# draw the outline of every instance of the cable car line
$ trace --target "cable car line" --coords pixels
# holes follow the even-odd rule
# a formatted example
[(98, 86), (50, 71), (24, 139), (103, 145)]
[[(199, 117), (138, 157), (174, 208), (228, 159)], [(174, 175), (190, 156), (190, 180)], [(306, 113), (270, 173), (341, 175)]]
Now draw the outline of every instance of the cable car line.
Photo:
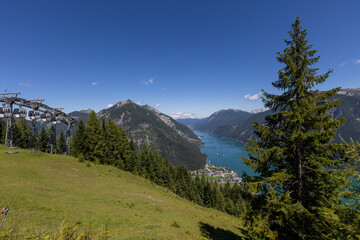
[[(63, 108), (53, 108), (43, 103), (44, 99), (28, 100), (17, 96), (21, 93), (8, 93), (5, 89), (4, 93), (0, 93), (0, 100), (3, 104), (2, 109), (0, 106), (0, 118), (7, 119), (7, 124), (5, 140), (5, 145), (9, 147), (13, 147), (14, 133), (14, 123), (13, 118), (19, 119), (20, 118), (26, 118), (27, 115), (32, 122), (32, 128), (31, 147), (34, 148), (35, 146), (35, 137), (37, 133), (37, 129), (36, 125), (36, 121), (49, 122), (53, 125), (53, 134), (55, 134), (55, 140), (56, 138), (56, 124), (63, 122), (63, 123), (67, 125), (66, 138), (66, 144), (67, 148), (66, 153), (69, 154), (70, 152), (70, 131), (73, 124), (77, 124), (78, 118), (69, 116), (63, 112)], [(14, 104), (19, 107), (13, 109)], [(53, 152), (53, 145), (51, 145), (51, 152)], [(31, 109), (28, 113), (25, 108)]]

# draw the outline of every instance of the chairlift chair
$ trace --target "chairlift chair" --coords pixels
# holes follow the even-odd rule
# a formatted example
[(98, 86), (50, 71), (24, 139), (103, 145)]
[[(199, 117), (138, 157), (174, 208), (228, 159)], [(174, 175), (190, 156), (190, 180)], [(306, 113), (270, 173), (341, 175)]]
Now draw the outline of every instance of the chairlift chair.
[(16, 118), (24, 118), (26, 117), (26, 113), (27, 113), (26, 109), (20, 108), (15, 108), (13, 112), (13, 116)]
[(34, 111), (35, 119), (37, 119), (37, 120), (41, 118), (41, 116), (39, 115), (41, 115), (40, 111)]
[(23, 108), (21, 108), (19, 109), (20, 117), (21, 118), (25, 118), (27, 114), (27, 110)]
[(46, 122), (47, 120), (46, 114), (45, 113), (41, 113), (43, 114), (40, 114), (40, 119), (42, 122)]
[(51, 122), (52, 124), (56, 124), (57, 122), (56, 117), (51, 117)]
[(5, 107), (3, 108), (4, 112), (4, 117), (7, 118), (11, 117), (12, 115), (12, 109), (9, 107)]
[(57, 116), (56, 119), (57, 123), (62, 123), (60, 122), (64, 120), (64, 117), (62, 116)]
[(13, 111), (13, 116), (16, 118), (20, 118), (20, 113), (19, 108), (15, 108)]
[(48, 122), (52, 121), (52, 117), (50, 113), (46, 113), (46, 121), (48, 121)]
[(30, 120), (35, 120), (35, 115), (34, 111), (29, 111), (28, 115)]

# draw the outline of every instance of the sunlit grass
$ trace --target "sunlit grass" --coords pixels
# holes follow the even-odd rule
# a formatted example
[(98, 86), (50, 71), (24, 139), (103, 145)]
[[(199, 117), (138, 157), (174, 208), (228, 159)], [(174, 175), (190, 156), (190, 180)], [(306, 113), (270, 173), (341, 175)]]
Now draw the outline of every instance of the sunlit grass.
[[(228, 231), (240, 236), (241, 221), (236, 218), (215, 210), (201, 207), (177, 196), (166, 189), (155, 185), (144, 179), (110, 166), (94, 165), (87, 167), (85, 163), (80, 163), (74, 158), (66, 156), (52, 155), (16, 149), (16, 150), (0, 146), (0, 207), (7, 206), (11, 209), (0, 231), (0, 235), (11, 232), (12, 236), (21, 239), (25, 236), (37, 234), (47, 234), (55, 232), (64, 220), (71, 223), (80, 223), (79, 227), (98, 229), (108, 229), (113, 239), (197, 239), (202, 236), (200, 225), (204, 223), (214, 228)], [(19, 154), (4, 154), (8, 151), (19, 151)]]

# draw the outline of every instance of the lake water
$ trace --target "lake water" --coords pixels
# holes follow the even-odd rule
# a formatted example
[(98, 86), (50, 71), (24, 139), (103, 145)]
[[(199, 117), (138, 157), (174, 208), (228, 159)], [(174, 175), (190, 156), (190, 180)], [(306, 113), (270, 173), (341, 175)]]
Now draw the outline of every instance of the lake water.
[(200, 151), (208, 156), (208, 161), (211, 164), (222, 167), (227, 167), (237, 172), (240, 177), (242, 176), (243, 172), (246, 172), (248, 175), (253, 176), (255, 172), (247, 166), (242, 160), (242, 156), (248, 157), (248, 153), (245, 147), (241, 144), (231, 140), (224, 139), (220, 137), (213, 136), (204, 132), (198, 131), (193, 131), (199, 136), (205, 137), (201, 140), (205, 145), (200, 147)]

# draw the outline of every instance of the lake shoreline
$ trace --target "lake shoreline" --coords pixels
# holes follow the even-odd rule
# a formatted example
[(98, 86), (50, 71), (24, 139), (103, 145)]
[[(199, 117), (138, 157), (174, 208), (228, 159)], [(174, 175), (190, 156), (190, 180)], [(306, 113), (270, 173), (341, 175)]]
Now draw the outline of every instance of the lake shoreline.
[(244, 145), (234, 140), (228, 139), (213, 135), (209, 133), (195, 130), (194, 133), (197, 135), (202, 137), (201, 142), (202, 140), (203, 144), (200, 148), (201, 152), (207, 155), (207, 163), (213, 165), (230, 169), (236, 172), (240, 177), (244, 171), (248, 175), (252, 176), (255, 174), (253, 170), (249, 168), (246, 164), (242, 162), (242, 157), (248, 157), (248, 153)]

